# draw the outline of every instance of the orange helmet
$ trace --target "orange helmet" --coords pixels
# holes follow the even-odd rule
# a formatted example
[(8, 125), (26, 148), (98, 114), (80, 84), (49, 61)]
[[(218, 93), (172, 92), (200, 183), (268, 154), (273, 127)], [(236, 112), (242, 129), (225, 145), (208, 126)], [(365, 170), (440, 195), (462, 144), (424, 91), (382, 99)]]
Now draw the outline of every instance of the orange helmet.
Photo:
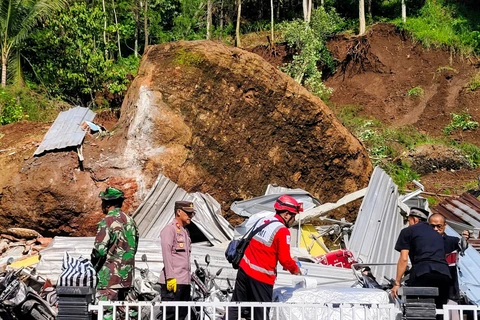
[(299, 202), (292, 197), (288, 195), (281, 195), (276, 201), (274, 205), (275, 210), (280, 211), (287, 211), (294, 214), (299, 214), (297, 213), (303, 212), (303, 203)]

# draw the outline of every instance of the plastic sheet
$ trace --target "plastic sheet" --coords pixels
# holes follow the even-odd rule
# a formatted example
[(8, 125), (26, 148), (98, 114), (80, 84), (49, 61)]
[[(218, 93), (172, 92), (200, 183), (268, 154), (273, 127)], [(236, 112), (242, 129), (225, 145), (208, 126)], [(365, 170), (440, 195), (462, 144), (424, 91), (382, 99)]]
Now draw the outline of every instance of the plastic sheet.
[[(300, 284), (295, 287), (281, 287), (274, 290), (273, 301), (292, 303), (305, 304), (310, 304), (314, 307), (310, 310), (299, 308), (271, 310), (274, 313), (278, 313), (278, 319), (283, 320), (337, 320), (363, 319), (367, 320), (372, 319), (390, 319), (390, 309), (380, 309), (370, 307), (374, 304), (387, 305), (391, 302), (388, 293), (382, 290), (376, 289), (352, 288), (319, 287), (315, 288), (299, 288)], [(401, 319), (400, 309), (394, 309), (398, 319)], [(351, 304), (361, 304), (363, 307), (358, 307), (351, 308)], [(319, 308), (324, 305), (337, 306), (338, 307)], [(277, 319), (277, 314), (273, 314), (272, 319)], [(346, 308), (342, 310), (341, 304), (344, 304)]]

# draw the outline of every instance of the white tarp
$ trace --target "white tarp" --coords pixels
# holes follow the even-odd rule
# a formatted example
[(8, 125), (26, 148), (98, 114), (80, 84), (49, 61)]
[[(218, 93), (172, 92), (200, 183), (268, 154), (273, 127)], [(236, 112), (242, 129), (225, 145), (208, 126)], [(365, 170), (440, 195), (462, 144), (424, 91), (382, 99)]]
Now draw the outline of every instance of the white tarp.
[[(341, 304), (355, 304), (370, 305), (374, 304), (387, 305), (391, 303), (390, 298), (388, 293), (382, 290), (376, 289), (350, 288), (327, 287), (305, 288), (294, 288), (287, 287), (283, 288), (275, 288), (273, 296), (273, 301), (302, 304), (310, 304), (318, 308), (312, 307), (311, 311), (304, 309), (278, 309), (278, 319), (275, 313), (271, 319), (288, 320), (292, 319), (299, 320), (325, 320), (340, 319), (344, 320), (357, 319), (362, 319), (366, 320), (375, 319), (390, 319), (390, 310), (387, 308), (383, 309), (371, 308), (360, 309), (353, 311), (354, 317), (348, 313), (341, 314), (340, 308), (328, 308), (323, 309), (317, 307), (322, 305)], [(396, 313), (401, 311), (396, 308)]]

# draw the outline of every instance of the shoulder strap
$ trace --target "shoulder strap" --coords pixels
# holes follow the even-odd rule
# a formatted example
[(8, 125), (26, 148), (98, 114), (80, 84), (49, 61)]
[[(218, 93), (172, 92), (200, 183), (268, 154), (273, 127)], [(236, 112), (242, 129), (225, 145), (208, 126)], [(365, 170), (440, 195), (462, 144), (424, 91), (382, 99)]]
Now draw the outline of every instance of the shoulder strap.
[(262, 225), (251, 232), (249, 234), (247, 238), (248, 243), (257, 233), (258, 233), (270, 224), (276, 222), (281, 222), (275, 219), (276, 220), (272, 220)]

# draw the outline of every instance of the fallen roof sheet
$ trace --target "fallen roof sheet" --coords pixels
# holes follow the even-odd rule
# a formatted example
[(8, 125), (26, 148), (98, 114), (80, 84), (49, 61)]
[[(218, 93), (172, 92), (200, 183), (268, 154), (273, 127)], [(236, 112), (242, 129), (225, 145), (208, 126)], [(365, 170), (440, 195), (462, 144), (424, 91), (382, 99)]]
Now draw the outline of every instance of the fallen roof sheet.
[[(480, 254), (471, 244), (465, 252), (465, 255), (459, 257), (457, 265), (458, 272), (459, 286), (460, 290), (463, 291), (471, 302), (477, 305), (480, 305), (480, 273), (477, 271), (480, 270)], [(446, 232), (448, 235), (452, 236), (461, 237), (454, 229), (447, 225)]]
[[(40, 253), (40, 262), (37, 267), (38, 274), (52, 280), (55, 284), (60, 274), (63, 256), (66, 251), (74, 258), (81, 256), (89, 258), (93, 247), (94, 237), (55, 237), (49, 246)], [(192, 271), (195, 270), (194, 260), (197, 260), (201, 266), (205, 267), (204, 258), (209, 253), (211, 260), (209, 269), (212, 273), (216, 272), (219, 268), (223, 268), (222, 272), (217, 278), (220, 286), (226, 288), (226, 279), (229, 278), (233, 285), (237, 272), (225, 258), (224, 253), (225, 248), (209, 247), (192, 245), (191, 264)], [(357, 279), (350, 269), (341, 268), (305, 262), (302, 266), (308, 270), (308, 278), (313, 279), (320, 285), (326, 285), (338, 287), (349, 287), (353, 285)], [(145, 268), (146, 264), (141, 261), (142, 254), (147, 254), (148, 266), (151, 271), (159, 275), (163, 267), (163, 260), (159, 239), (150, 239), (140, 238), (139, 245), (137, 253), (135, 257), (136, 267)], [(277, 268), (278, 274), (275, 286), (290, 286), (303, 280), (303, 277), (293, 275), (279, 267)]]
[[(195, 226), (212, 246), (232, 239), (234, 235), (234, 229), (221, 214), (221, 206), (214, 198), (207, 194), (197, 193), (188, 193), (172, 181), (163, 175), (159, 175), (157, 180), (144, 200), (134, 213), (133, 217), (137, 224), (139, 231), (140, 237), (152, 239), (159, 239), (161, 231), (174, 217), (174, 205), (175, 201), (184, 200), (192, 201), (195, 207), (196, 213), (192, 220), (193, 226), (188, 226), (191, 232)], [(196, 232), (192, 232), (192, 242), (198, 242), (194, 238)]]
[(50, 128), (39, 146), (33, 155), (37, 156), (47, 151), (62, 149), (69, 147), (73, 147), (81, 145), (86, 134), (85, 130), (81, 128), (82, 121), (94, 121), (95, 113), (89, 109), (84, 107), (76, 107), (66, 111), (60, 112), (53, 124)]
[(480, 228), (480, 201), (468, 192), (461, 195), (460, 197), (448, 198), (443, 201), (438, 205), (432, 208), (432, 211), (439, 213), (446, 217), (447, 220), (455, 222), (466, 223), (476, 228)]
[[(246, 200), (233, 202), (230, 209), (238, 215), (245, 217), (249, 217), (260, 212), (266, 211), (274, 213), (274, 204), (278, 197), (285, 194), (294, 197), (297, 201), (302, 202), (304, 211), (306, 211), (318, 206), (322, 203), (319, 200), (306, 191), (301, 189), (290, 189), (279, 187), (271, 187), (269, 186), (265, 195)], [(277, 192), (279, 193), (272, 193)]]
[[(398, 203), (399, 194), (397, 185), (393, 181), (381, 168), (376, 167), (371, 177), (366, 194), (361, 205), (349, 242), (348, 248), (359, 262), (369, 264), (396, 263), (400, 254), (394, 250), (394, 246), (401, 229), (404, 227), (403, 219), (399, 212)], [(385, 276), (389, 278), (395, 277), (396, 265), (386, 265), (384, 266), (372, 266), (372, 272), (381, 283)]]

